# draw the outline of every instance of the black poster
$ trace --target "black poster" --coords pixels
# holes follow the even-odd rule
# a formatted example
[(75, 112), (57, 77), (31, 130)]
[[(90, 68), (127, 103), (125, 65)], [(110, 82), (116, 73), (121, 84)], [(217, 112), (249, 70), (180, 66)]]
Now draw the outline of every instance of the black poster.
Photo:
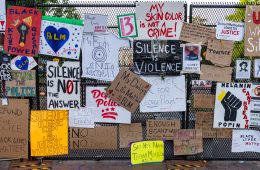
[(163, 73), (167, 75), (179, 75), (182, 69), (182, 53), (183, 49), (180, 45), (180, 41), (173, 40), (163, 41), (157, 40), (153, 41), (147, 40), (135, 40), (133, 44), (133, 48), (134, 54), (133, 53), (134, 65), (134, 72), (137, 74), (159, 74)]

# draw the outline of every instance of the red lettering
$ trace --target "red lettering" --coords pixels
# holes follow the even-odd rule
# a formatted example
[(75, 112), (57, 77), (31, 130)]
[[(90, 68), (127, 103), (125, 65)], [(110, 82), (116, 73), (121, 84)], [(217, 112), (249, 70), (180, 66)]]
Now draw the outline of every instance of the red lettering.
[(258, 11), (258, 18), (256, 15), (256, 11), (253, 11), (253, 22), (256, 24), (260, 24), (260, 20), (259, 15), (260, 17), (260, 11)]

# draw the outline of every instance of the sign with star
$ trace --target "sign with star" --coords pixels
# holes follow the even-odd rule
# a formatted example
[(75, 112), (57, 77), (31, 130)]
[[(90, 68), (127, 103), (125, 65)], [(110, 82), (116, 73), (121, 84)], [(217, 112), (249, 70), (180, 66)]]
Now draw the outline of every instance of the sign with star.
[(106, 94), (105, 87), (86, 87), (86, 107), (96, 107), (95, 122), (114, 123), (121, 123), (130, 124), (131, 122), (131, 113), (106, 96)]

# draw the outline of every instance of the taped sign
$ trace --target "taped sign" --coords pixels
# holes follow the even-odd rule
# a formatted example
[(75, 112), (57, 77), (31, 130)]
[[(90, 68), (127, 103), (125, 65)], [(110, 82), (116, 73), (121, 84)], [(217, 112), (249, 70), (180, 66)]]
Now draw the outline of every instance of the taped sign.
[(138, 36), (137, 29), (136, 18), (135, 14), (124, 14), (126, 15), (121, 15), (117, 16), (118, 23), (119, 27), (119, 36), (122, 37), (136, 37)]

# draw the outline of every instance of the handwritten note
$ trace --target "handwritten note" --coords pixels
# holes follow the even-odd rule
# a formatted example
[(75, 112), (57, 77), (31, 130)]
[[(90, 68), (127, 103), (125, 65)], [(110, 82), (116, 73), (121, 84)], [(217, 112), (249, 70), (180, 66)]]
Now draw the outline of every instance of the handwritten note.
[(196, 108), (206, 108), (213, 109), (215, 105), (215, 95), (205, 94), (194, 94), (193, 97), (193, 107)]
[(7, 106), (3, 106), (1, 101), (0, 104), (0, 157), (3, 158), (28, 158), (28, 128), (29, 100), (27, 99), (10, 99), (8, 100), (8, 104)]
[(202, 137), (205, 138), (215, 138), (217, 137), (217, 133), (216, 129), (213, 129), (213, 121), (214, 113), (212, 112), (197, 112), (196, 115), (195, 128), (198, 129), (202, 129)]
[(90, 128), (94, 128), (95, 114), (97, 108), (93, 107), (89, 107), (85, 108), (75, 109), (69, 110), (69, 127), (73, 127)]
[(131, 144), (131, 164), (133, 165), (145, 163), (160, 162), (162, 162), (164, 159), (164, 142), (162, 141), (144, 141), (142, 142), (136, 142)]
[(133, 142), (142, 141), (143, 139), (142, 128), (142, 124), (140, 123), (133, 123), (129, 125), (124, 124), (120, 124), (119, 127), (119, 132), (120, 148), (124, 148), (128, 147), (131, 142)]
[(68, 154), (68, 112), (66, 111), (54, 110), (56, 111), (44, 110), (31, 110), (30, 128), (31, 150), (31, 156), (44, 156), (59, 155)]
[(216, 38), (219, 39), (235, 41), (242, 41), (244, 36), (244, 27), (246, 25), (242, 22), (223, 21), (220, 21), (217, 23), (216, 32)]
[(256, 130), (233, 130), (232, 139), (232, 151), (230, 152), (260, 152), (260, 132)]
[(11, 70), (10, 58), (12, 57), (7, 56), (9, 55), (0, 50), (0, 80), (11, 81), (12, 79), (11, 72), (12, 68)]
[(73, 149), (117, 149), (117, 127), (115, 126), (102, 126), (98, 127), (93, 128), (95, 129), (77, 128), (70, 128), (70, 148)]
[(200, 79), (202, 80), (206, 80), (222, 82), (231, 82), (232, 71), (232, 67), (220, 67), (209, 65), (202, 64), (201, 66), (202, 74), (200, 75)]
[(108, 15), (92, 14), (85, 14), (84, 19), (84, 27), (83, 32), (86, 33), (91, 33), (95, 32), (99, 33), (103, 33), (107, 32), (107, 25)]
[(127, 69), (121, 69), (121, 70), (118, 74), (115, 79), (111, 84), (107, 91), (107, 96), (126, 109), (131, 112), (136, 112), (134, 111), (138, 108), (139, 104), (144, 97), (150, 88), (152, 86), (138, 76)]
[(146, 123), (146, 134), (147, 134), (146, 138), (149, 139), (158, 139), (160, 140), (171, 139), (173, 138), (173, 134), (176, 129), (180, 129), (180, 120), (147, 120)]

